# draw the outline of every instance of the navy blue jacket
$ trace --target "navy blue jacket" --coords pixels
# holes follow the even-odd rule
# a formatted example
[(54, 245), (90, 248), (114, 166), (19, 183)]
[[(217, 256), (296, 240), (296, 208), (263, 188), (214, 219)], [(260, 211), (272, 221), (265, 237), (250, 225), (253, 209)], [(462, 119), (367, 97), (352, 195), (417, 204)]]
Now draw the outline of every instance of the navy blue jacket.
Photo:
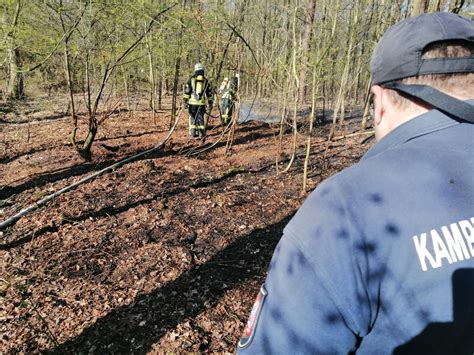
[(262, 307), (255, 306), (238, 349), (240, 354), (347, 354), (355, 351), (359, 354), (474, 354), (474, 125), (455, 121), (438, 111), (433, 110), (401, 125), (370, 149), (360, 162), (325, 181), (311, 194), (284, 230), (284, 234), (275, 251), (269, 269), (269, 273), (258, 302)]

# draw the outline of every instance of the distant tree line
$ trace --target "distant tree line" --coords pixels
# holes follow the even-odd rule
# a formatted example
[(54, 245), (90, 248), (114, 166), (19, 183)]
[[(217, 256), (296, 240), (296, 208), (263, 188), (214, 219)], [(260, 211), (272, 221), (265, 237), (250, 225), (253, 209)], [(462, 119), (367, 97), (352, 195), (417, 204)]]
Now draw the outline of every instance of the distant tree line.
[[(4, 101), (42, 93), (68, 95), (71, 120), (71, 139), (78, 152), (86, 159), (90, 158), (91, 147), (100, 125), (107, 117), (117, 97), (127, 101), (131, 93), (147, 96), (152, 114), (162, 108), (164, 95), (171, 95), (171, 116), (173, 121), (180, 103), (182, 84), (190, 73), (195, 62), (205, 63), (211, 81), (218, 83), (223, 76), (238, 71), (241, 75), (241, 95), (265, 98), (273, 103), (295, 132), (296, 147), (296, 110), (303, 105), (312, 104), (313, 119), (317, 98), (324, 97), (333, 109), (333, 122), (343, 121), (345, 108), (358, 103), (364, 104), (366, 118), (368, 110), (370, 80), (368, 66), (374, 45), (387, 27), (402, 18), (424, 12), (439, 11), (463, 12), (465, 0), (207, 0), (106, 0), (0, 0), (0, 74), (1, 90)], [(85, 99), (87, 115), (78, 117), (75, 100), (78, 93)], [(77, 135), (80, 120), (85, 120), (88, 128), (80, 139)]]

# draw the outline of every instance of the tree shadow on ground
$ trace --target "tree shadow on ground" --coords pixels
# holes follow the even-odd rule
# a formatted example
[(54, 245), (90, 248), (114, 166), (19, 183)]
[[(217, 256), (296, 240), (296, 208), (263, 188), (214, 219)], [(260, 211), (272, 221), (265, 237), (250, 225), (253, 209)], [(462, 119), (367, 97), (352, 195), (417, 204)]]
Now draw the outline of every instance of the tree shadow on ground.
[[(18, 239), (0, 244), (0, 250), (9, 250), (22, 245), (46, 233), (53, 233), (58, 231), (61, 226), (68, 224), (72, 224), (93, 218), (94, 219), (106, 217), (111, 217), (124, 212), (132, 208), (151, 203), (156, 200), (164, 199), (173, 197), (182, 193), (186, 193), (193, 189), (205, 188), (214, 185), (218, 184), (230, 178), (240, 174), (249, 173), (248, 170), (235, 170), (218, 177), (211, 179), (207, 179), (199, 181), (187, 186), (181, 186), (167, 190), (161, 190), (157, 192), (152, 196), (119, 206), (115, 207), (110, 206), (106, 206), (97, 211), (87, 211), (76, 217), (70, 217), (63, 219), (58, 223), (42, 227)], [(273, 163), (263, 166), (255, 170), (250, 171), (252, 173), (260, 173), (265, 171), (272, 167)]]
[[(60, 144), (47, 147), (40, 147), (32, 148), (26, 151), (21, 152), (15, 155), (7, 156), (0, 158), (0, 164), (7, 164), (12, 162), (25, 156), (38, 153), (45, 151), (63, 148), (64, 147), (72, 147), (72, 143), (67, 143), (63, 144)], [(118, 139), (127, 138), (142, 137), (142, 136), (154, 134), (166, 132), (166, 130), (155, 130), (151, 131), (147, 131), (135, 134), (124, 135), (107, 137), (100, 138), (95, 141), (97, 142), (104, 142)]]
[[(122, 159), (112, 159), (94, 163), (87, 163), (62, 169), (58, 169), (54, 171), (37, 175), (29, 180), (14, 186), (9, 186), (7, 185), (0, 188), (0, 199), (7, 199), (17, 194), (33, 188), (41, 187), (49, 183), (59, 181), (68, 178), (78, 176), (103, 169), (121, 160)], [(178, 150), (168, 149), (163, 150), (158, 150), (133, 160), (135, 162), (144, 160), (160, 158), (172, 155), (177, 154)], [(234, 145), (244, 144), (252, 140), (261, 139), (274, 135), (270, 133), (265, 134), (261, 133), (252, 133), (250, 134), (239, 138), (234, 141)], [(225, 140), (216, 144), (211, 148), (215, 150), (227, 144)], [(180, 151), (193, 148), (192, 143), (187, 147), (181, 148)], [(145, 149), (138, 151), (132, 152), (127, 156), (132, 156), (139, 153)], [(201, 147), (206, 149), (206, 144)]]
[[(280, 238), (284, 227), (292, 216), (286, 216), (278, 222), (263, 229), (256, 229), (249, 234), (237, 240), (214, 256), (203, 265), (196, 265), (179, 276), (176, 280), (168, 282), (151, 293), (138, 296), (131, 304), (114, 310), (77, 336), (53, 349), (51, 353), (59, 354), (66, 353), (79, 353), (92, 351), (96, 353), (145, 353), (169, 331), (185, 320), (192, 319), (199, 315), (202, 311), (214, 307), (222, 296), (229, 290), (263, 276), (276, 244)], [(192, 299), (186, 295), (194, 295)]]
[[(54, 171), (37, 175), (31, 179), (15, 186), (3, 186), (0, 190), (0, 199), (6, 199), (12, 196), (32, 188), (36, 188), (41, 187), (49, 183), (58, 181), (72, 177), (78, 176), (97, 171), (105, 168), (120, 161), (122, 159), (113, 159), (104, 161), (96, 163), (87, 163), (66, 168), (54, 170)], [(137, 161), (154, 158), (160, 158), (166, 156), (171, 155), (175, 152), (171, 150), (165, 151), (161, 150), (134, 160)], [(129, 155), (132, 156), (138, 152), (134, 152)]]
[[(20, 119), (13, 121), (9, 121), (2, 119), (0, 119), (0, 123), (2, 124), (9, 125), (26, 125), (33, 124), (41, 122), (49, 121), (53, 121), (62, 119), (66, 119), (68, 118), (68, 114), (63, 112), (57, 112), (50, 115), (47, 115), (42, 117), (38, 117), (33, 119), (29, 118), (24, 119)], [(18, 112), (15, 113), (18, 115)]]

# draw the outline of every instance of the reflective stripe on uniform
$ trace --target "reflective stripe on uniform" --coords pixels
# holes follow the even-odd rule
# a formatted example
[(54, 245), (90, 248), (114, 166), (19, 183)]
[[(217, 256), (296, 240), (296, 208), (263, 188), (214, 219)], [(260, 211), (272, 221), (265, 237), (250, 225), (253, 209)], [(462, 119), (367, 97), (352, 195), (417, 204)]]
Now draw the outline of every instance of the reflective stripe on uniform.
[(202, 103), (198, 101), (193, 99), (194, 98), (190, 98), (188, 102), (190, 105), (201, 106), (205, 106), (205, 103)]

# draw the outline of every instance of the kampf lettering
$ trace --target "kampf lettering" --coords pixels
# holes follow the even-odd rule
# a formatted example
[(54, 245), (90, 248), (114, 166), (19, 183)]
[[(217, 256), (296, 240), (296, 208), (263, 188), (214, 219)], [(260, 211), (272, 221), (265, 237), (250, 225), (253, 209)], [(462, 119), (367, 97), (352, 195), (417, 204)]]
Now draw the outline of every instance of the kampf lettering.
[(429, 232), (413, 236), (414, 245), (420, 262), (421, 270), (426, 271), (430, 268), (435, 269), (445, 265), (467, 260), (474, 256), (474, 216), (468, 220), (462, 220), (456, 223), (453, 223), (448, 226), (442, 226), (438, 229), (434, 229)]

